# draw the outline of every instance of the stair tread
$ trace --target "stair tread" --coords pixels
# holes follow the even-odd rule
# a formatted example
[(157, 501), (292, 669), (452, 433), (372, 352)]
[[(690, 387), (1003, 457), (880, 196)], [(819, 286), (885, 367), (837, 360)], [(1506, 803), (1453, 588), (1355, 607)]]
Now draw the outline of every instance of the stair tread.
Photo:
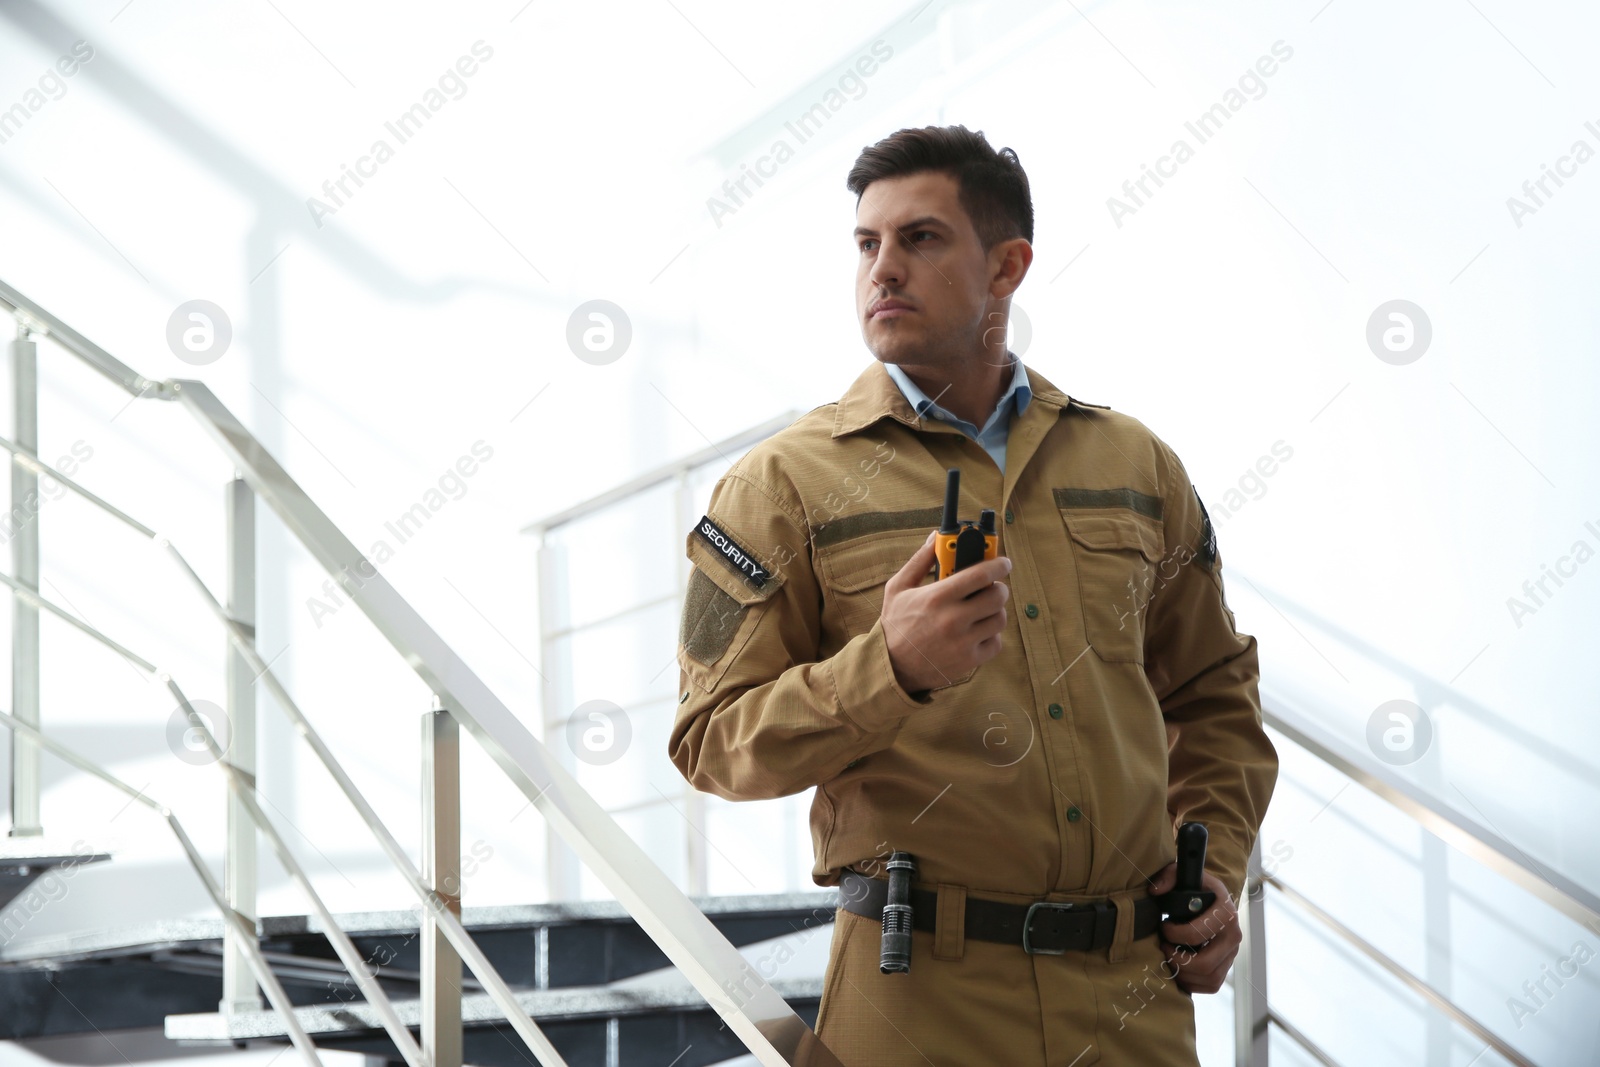
[(0, 922), (8, 922), (8, 927), (17, 924), (16, 915), (4, 916), (13, 908), (31, 907), (31, 911), (37, 911), (42, 905), (39, 899), (24, 900), (24, 894), (40, 892), (39, 882), (53, 873), (56, 881), (72, 877), (79, 866), (111, 859), (110, 854), (87, 848), (81, 838), (72, 842), (39, 834), (0, 838)]
[(111, 854), (103, 851), (83, 850), (81, 839), (72, 841), (43, 835), (0, 836), (0, 865), (7, 865), (21, 861), (88, 862), (109, 859)]
[[(689, 981), (674, 970), (612, 985), (517, 991), (517, 1002), (537, 1021), (581, 1017), (607, 1017), (674, 1009), (707, 1009), (706, 1001)], [(214, 1013), (167, 1016), (165, 1030), (167, 1039), (191, 1042), (226, 1042), (238, 1040), (284, 1038), (288, 1035), (281, 1019), (271, 1010), (230, 1014)], [(375, 1010), (360, 999), (337, 1005), (314, 1005), (295, 1008), (296, 1019), (310, 1036), (335, 1035), (382, 1029)], [(506, 1017), (487, 994), (468, 994), (462, 998), (462, 1020), (467, 1025), (503, 1022)], [(822, 977), (771, 979), (768, 984), (786, 1001), (821, 998)], [(391, 999), (399, 1019), (409, 1026), (420, 1025), (421, 1003), (418, 999)]]
[[(16, 964), (78, 957), (122, 955), (194, 942), (219, 941), (225, 925), (219, 917), (154, 921), (12, 942), (0, 949), (0, 963)], [(523, 905), (500, 905), (463, 908), (463, 923), (471, 930), (520, 928), (588, 922), (630, 920), (627, 910), (615, 899)], [(764, 914), (832, 909), (839, 899), (836, 889), (821, 889), (794, 893), (723, 895), (692, 898), (695, 905), (709, 917)], [(403, 933), (417, 928), (417, 909), (345, 913), (334, 915), (341, 928), (352, 937)], [(323, 925), (315, 915), (264, 916), (261, 920), (262, 936), (271, 937), (323, 932)]]

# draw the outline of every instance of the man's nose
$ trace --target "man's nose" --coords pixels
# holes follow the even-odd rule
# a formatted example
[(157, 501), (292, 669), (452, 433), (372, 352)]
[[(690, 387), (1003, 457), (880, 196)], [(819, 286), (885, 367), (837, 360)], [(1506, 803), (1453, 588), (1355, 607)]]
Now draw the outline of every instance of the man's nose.
[(872, 264), (869, 274), (869, 280), (880, 289), (894, 289), (903, 286), (905, 282), (905, 266), (903, 258), (891, 248), (883, 247), (879, 251)]

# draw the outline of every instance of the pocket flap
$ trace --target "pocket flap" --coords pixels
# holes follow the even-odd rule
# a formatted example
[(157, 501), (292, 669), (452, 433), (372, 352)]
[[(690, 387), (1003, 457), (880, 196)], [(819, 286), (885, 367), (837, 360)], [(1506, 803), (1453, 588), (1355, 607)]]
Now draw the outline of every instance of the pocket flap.
[(833, 591), (849, 593), (883, 583), (901, 569), (928, 537), (926, 528), (866, 535), (847, 541), (819, 557), (819, 564), (826, 576), (828, 585)]
[(1061, 513), (1072, 537), (1086, 547), (1097, 550), (1128, 549), (1139, 551), (1150, 563), (1159, 563), (1164, 555), (1164, 529), (1161, 523), (1132, 510), (1060, 508)]

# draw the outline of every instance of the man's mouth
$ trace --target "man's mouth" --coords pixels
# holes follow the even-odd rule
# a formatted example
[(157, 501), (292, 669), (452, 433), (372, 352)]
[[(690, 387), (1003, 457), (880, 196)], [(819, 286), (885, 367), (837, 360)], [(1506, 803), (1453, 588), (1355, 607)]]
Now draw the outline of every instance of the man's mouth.
[(899, 317), (915, 310), (911, 306), (903, 301), (891, 299), (878, 302), (871, 306), (868, 317), (873, 320)]

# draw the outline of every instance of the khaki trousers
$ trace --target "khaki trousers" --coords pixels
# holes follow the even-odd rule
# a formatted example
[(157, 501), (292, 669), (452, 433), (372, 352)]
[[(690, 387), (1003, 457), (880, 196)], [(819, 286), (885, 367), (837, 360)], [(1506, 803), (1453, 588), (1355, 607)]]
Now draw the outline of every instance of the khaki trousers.
[[(885, 975), (879, 971), (881, 928), (877, 920), (838, 909), (816, 1027), (817, 1034), (846, 1067), (1091, 1067), (1197, 1067), (1192, 997), (1171, 980), (1158, 935), (1132, 940), (1132, 893), (1119, 894), (1117, 935), (1110, 949), (1031, 955), (1018, 946), (964, 938), (960, 926), (966, 897), (961, 887), (939, 886), (938, 927), (934, 932), (914, 930), (910, 973)], [(1073, 899), (1055, 893), (1050, 899)]]

